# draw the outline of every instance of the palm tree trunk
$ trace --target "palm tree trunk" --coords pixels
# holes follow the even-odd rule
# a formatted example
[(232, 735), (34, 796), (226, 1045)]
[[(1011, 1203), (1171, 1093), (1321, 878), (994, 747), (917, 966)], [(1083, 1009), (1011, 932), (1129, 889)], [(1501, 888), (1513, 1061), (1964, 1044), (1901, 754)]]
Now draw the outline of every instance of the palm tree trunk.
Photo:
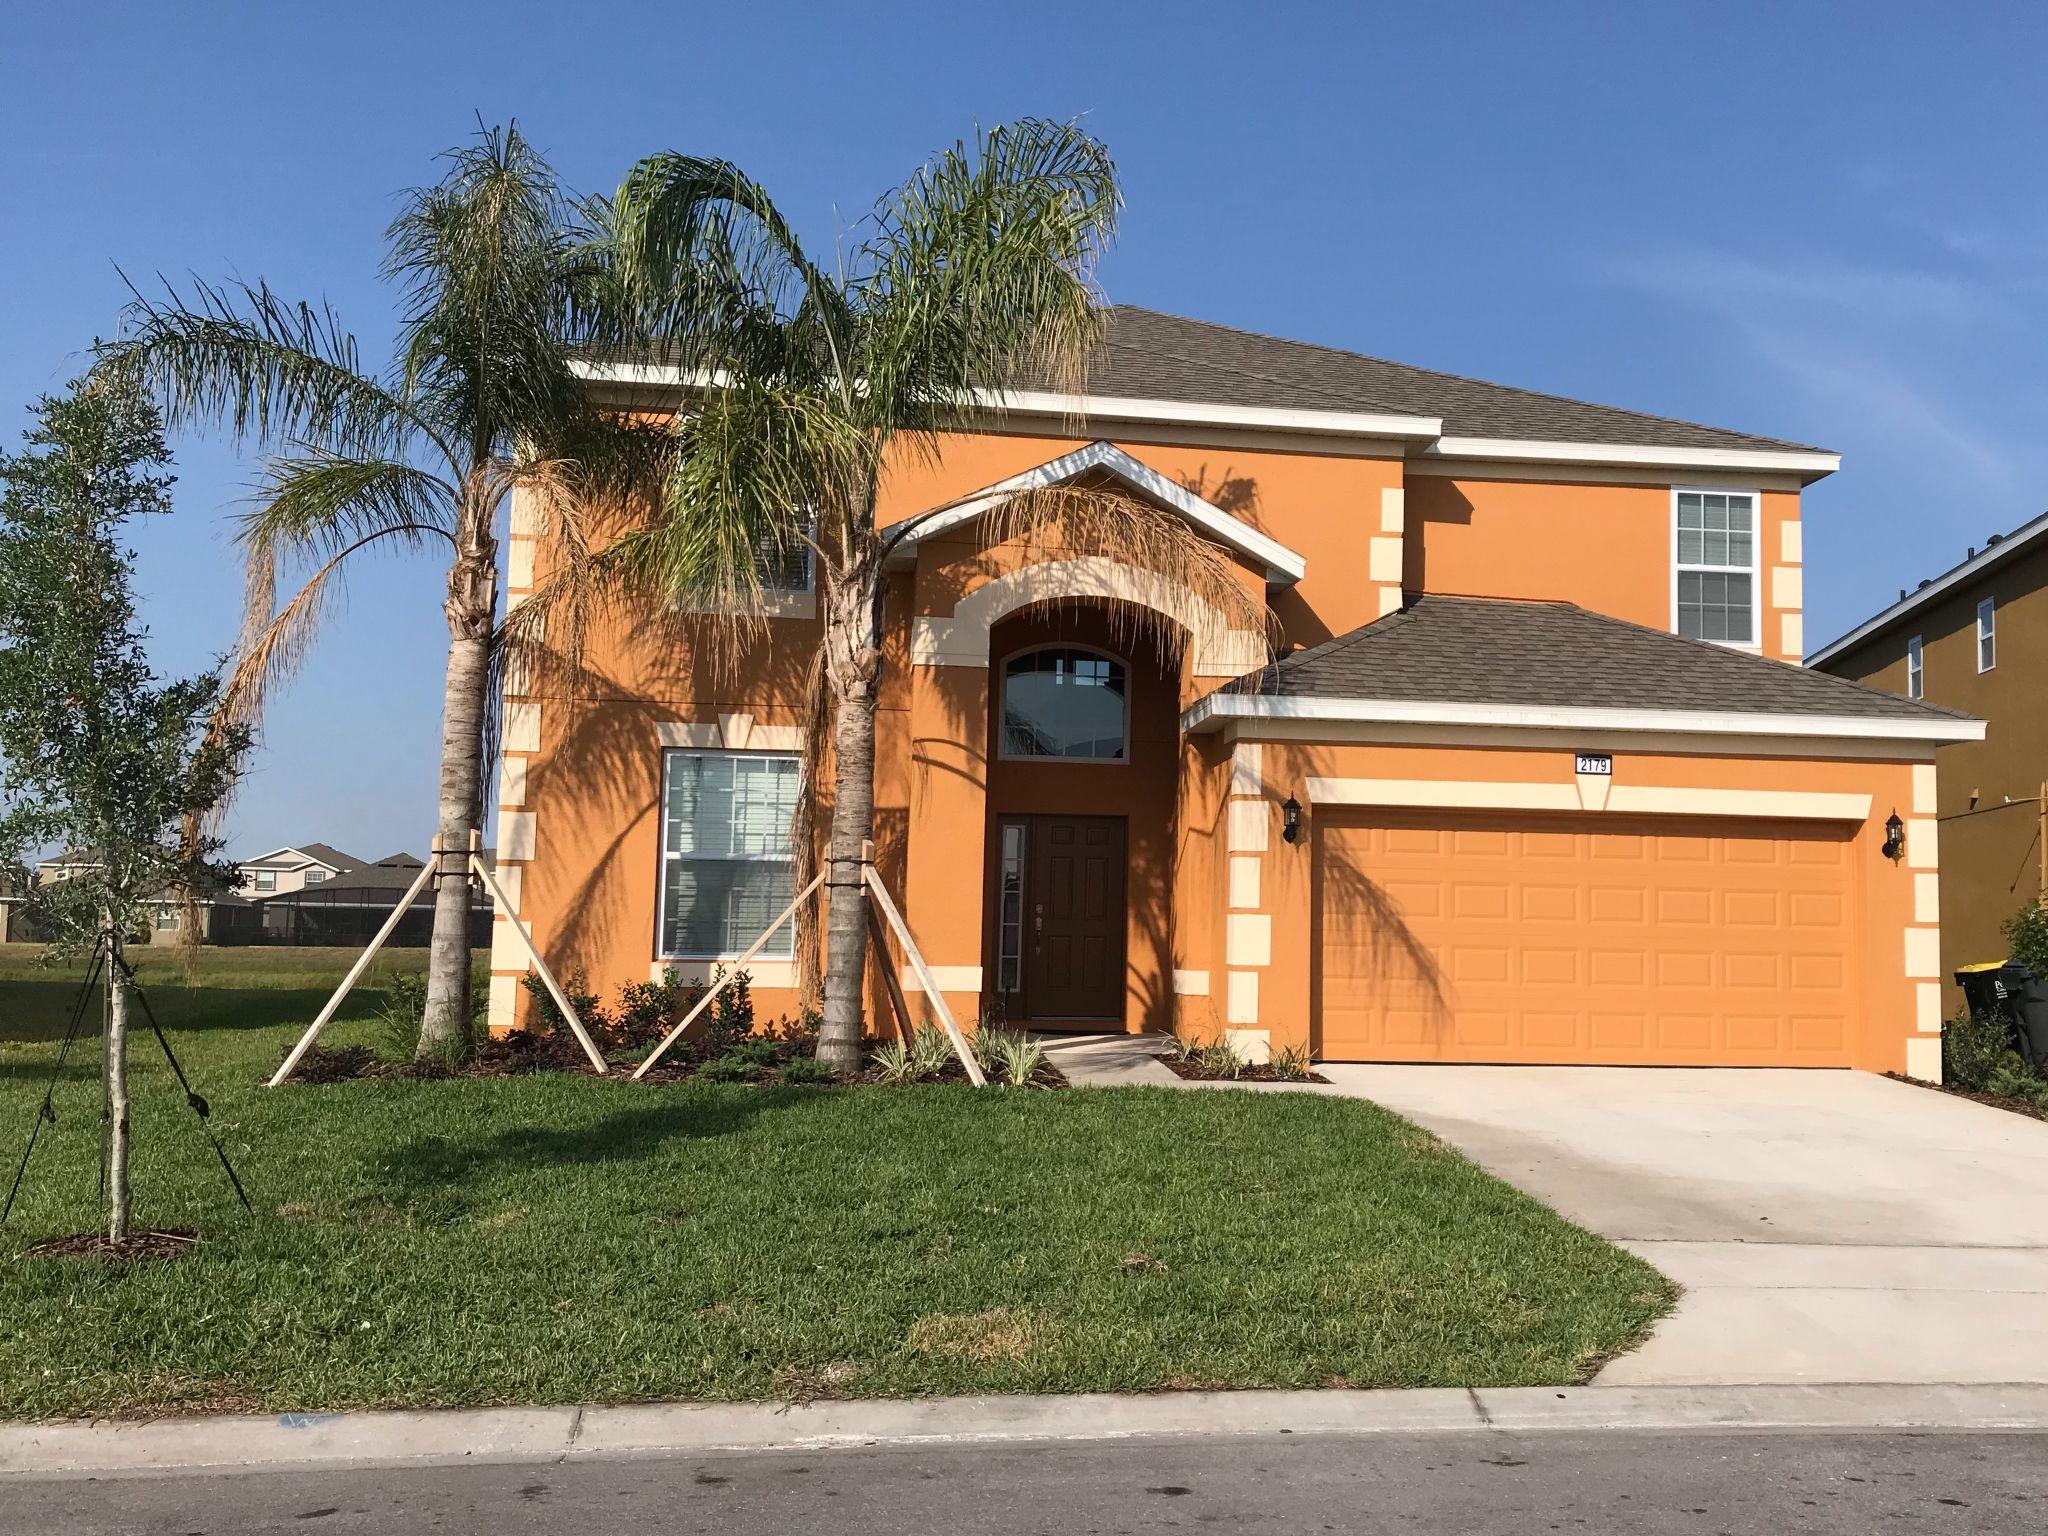
[(874, 616), (879, 610), (879, 570), (864, 560), (829, 590), (825, 606), (824, 665), (833, 702), (834, 801), (827, 851), (828, 919), (823, 1013), (818, 1048), (820, 1061), (853, 1072), (860, 1069), (865, 972), (869, 920), (862, 854), (873, 830), (876, 711), (875, 690), (881, 660)]
[(418, 1059), (454, 1060), (466, 1053), (471, 1043), (470, 834), (480, 823), (484, 723), (488, 701), (490, 642), (496, 607), (494, 548), (487, 512), (469, 518), (449, 578), (446, 609), (451, 635), (445, 683), (436, 841), (440, 862), (427, 973), (427, 992), (417, 1053)]
[(105, 1096), (108, 1118), (107, 1156), (108, 1234), (111, 1243), (121, 1244), (129, 1237), (132, 1215), (132, 1194), (130, 1172), (131, 1134), (131, 1109), (127, 1075), (128, 991), (118, 933), (112, 935), (107, 977), (109, 1009), (103, 1060)]

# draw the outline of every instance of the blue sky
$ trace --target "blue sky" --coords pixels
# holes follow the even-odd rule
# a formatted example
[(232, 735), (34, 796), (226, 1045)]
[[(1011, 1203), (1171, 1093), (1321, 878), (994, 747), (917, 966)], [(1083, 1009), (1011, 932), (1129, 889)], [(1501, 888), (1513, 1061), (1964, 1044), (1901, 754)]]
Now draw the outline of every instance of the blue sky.
[[(113, 327), (124, 294), (115, 272), (245, 276), (334, 304), (376, 357), (389, 337), (392, 298), (374, 274), (396, 190), (434, 177), (433, 156), (486, 120), (516, 116), (575, 185), (602, 190), (638, 155), (665, 147), (729, 156), (751, 169), (815, 241), (976, 121), (1083, 114), (1120, 161), (1129, 207), (1104, 282), (1112, 298), (1517, 384), (1820, 444), (1843, 452), (1846, 468), (1807, 495), (1807, 638), (1817, 644), (2047, 503), (2048, 204), (2043, 201), (2048, 9), (2036, 6), (1143, 5), (734, 5), (566, 3), (80, 3), (16, 8), (0, 38), (0, 431), (14, 444), (27, 401), (77, 372), (84, 348)], [(237, 853), (318, 838), (370, 857), (428, 841), (444, 636), (431, 566), (399, 559), (361, 570), (319, 653), (278, 705), (229, 825)], [(226, 529), (251, 471), (218, 443), (182, 442), (178, 513), (137, 540), (157, 659), (168, 670), (200, 666), (233, 637), (240, 587)]]

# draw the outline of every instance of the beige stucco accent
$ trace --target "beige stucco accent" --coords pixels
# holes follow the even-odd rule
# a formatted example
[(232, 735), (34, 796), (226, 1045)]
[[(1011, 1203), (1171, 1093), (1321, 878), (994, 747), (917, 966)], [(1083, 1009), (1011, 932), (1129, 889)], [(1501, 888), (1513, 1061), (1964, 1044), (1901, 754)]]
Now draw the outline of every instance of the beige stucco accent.
[(1804, 654), (1803, 629), (1803, 615), (1796, 610), (1779, 614), (1780, 640), (1781, 651), (1788, 657), (1796, 660)]
[(1398, 537), (1376, 537), (1369, 539), (1368, 558), (1368, 575), (1372, 581), (1380, 583), (1399, 583), (1402, 578), (1402, 539)]
[[(930, 965), (928, 968), (935, 984), (945, 993), (978, 994), (983, 988), (983, 968), (978, 965)], [(900, 970), (900, 981), (907, 994), (916, 995), (921, 989), (921, 982), (913, 968), (905, 966)]]
[[(730, 970), (733, 957), (722, 959), (670, 960), (655, 959), (649, 967), (649, 980), (660, 983), (671, 970), (679, 981), (685, 983), (708, 983), (719, 967)], [(745, 966), (752, 986), (768, 989), (789, 989), (799, 985), (798, 966), (794, 960), (786, 958), (775, 959), (756, 957)], [(915, 986), (908, 989), (916, 996)]]
[(753, 715), (746, 713), (722, 714), (718, 718), (718, 726), (725, 747), (737, 751), (743, 751), (749, 746), (753, 728)]
[(1255, 742), (1238, 742), (1232, 747), (1230, 795), (1257, 796), (1263, 794), (1263, 755), (1261, 745)]
[(1237, 854), (1229, 856), (1229, 906), (1238, 909), (1257, 909), (1260, 904), (1261, 880), (1261, 860), (1258, 856)]
[(1228, 803), (1226, 844), (1229, 852), (1264, 852), (1268, 845), (1268, 815), (1263, 800), (1235, 799)]
[(913, 624), (912, 654), (915, 664), (984, 667), (989, 663), (989, 631), (1006, 616), (1034, 603), (1070, 599), (1097, 599), (1132, 603), (1171, 619), (1190, 633), (1194, 676), (1235, 678), (1266, 663), (1266, 641), (1257, 633), (1231, 629), (1218, 609), (1160, 576), (1098, 555), (1026, 565), (988, 582), (959, 599), (951, 617), (918, 617)]
[(1803, 524), (1798, 520), (1786, 520), (1780, 524), (1780, 559), (1787, 564), (1801, 564), (1803, 560)]
[(536, 812), (507, 810), (500, 813), (499, 821), (497, 857), (502, 860), (529, 861), (534, 858), (536, 823)]
[(1913, 817), (1906, 819), (1906, 838), (1905, 861), (1909, 868), (1917, 870), (1934, 870), (1939, 868), (1938, 823), (1933, 817)]
[(515, 1018), (516, 1005), (521, 979), (515, 975), (494, 973), (489, 979), (487, 1023), (491, 1030), (500, 1032), (512, 1028)]
[(1207, 997), (1210, 992), (1210, 972), (1205, 969), (1175, 969), (1172, 973), (1172, 985), (1175, 995)]
[(499, 799), (501, 806), (523, 806), (527, 796), (527, 774), (529, 758), (523, 756), (506, 756), (500, 762)]
[(1582, 808), (1589, 811), (1604, 811), (1612, 786), (1612, 775), (1575, 774), (1575, 784)]
[(513, 930), (514, 919), (500, 912), (493, 921), (490, 965), (492, 972), (509, 971), (522, 972), (528, 967), (530, 960), (527, 950)]
[(1803, 572), (1801, 567), (1780, 565), (1772, 568), (1771, 605), (1779, 609), (1800, 609), (1803, 604)]
[(1938, 1033), (1942, 1025), (1941, 985), (1939, 981), (1921, 981), (1916, 984), (1916, 1024), (1919, 1031), (1925, 1033)]
[(1916, 922), (1934, 924), (1939, 923), (1939, 893), (1940, 877), (1937, 872), (1918, 872), (1913, 875), (1914, 889), (1914, 917)]
[(1912, 927), (1904, 930), (1904, 951), (1905, 973), (1909, 978), (1938, 978), (1940, 974), (1939, 929), (1930, 927)]
[(1400, 487), (1386, 487), (1381, 490), (1381, 526), (1383, 531), (1390, 534), (1403, 534), (1405, 530), (1405, 490)]
[(1311, 776), (1305, 781), (1311, 801), (1317, 804), (1488, 810), (1605, 810), (1613, 813), (1701, 816), (1741, 816), (1803, 819), (1864, 820), (1872, 804), (1868, 794), (1671, 787), (1611, 784), (1603, 805), (1590, 803), (1593, 793), (1578, 784), (1487, 781), (1359, 779)]
[(510, 588), (530, 589), (534, 586), (536, 540), (515, 535), (507, 540), (507, 583)]
[(661, 721), (656, 728), (658, 744), (663, 748), (711, 750), (800, 751), (804, 742), (802, 727), (756, 725), (753, 716), (746, 714), (720, 715), (718, 723)]
[(1943, 1081), (1941, 1042), (1939, 1037), (1909, 1037), (1906, 1043), (1906, 1072), (1908, 1076), (1925, 1082), (1938, 1083)]
[(1937, 768), (1933, 763), (1917, 763), (1912, 767), (1912, 797), (1911, 812), (1917, 816), (1934, 816), (1937, 812)]
[(1264, 1065), (1272, 1059), (1270, 1031), (1265, 1029), (1227, 1028), (1225, 1032), (1225, 1040), (1242, 1060), (1255, 1065)]
[(541, 732), (541, 708), (538, 702), (530, 700), (515, 700), (505, 703), (501, 745), (504, 751), (530, 753), (539, 751)]
[(1226, 1023), (1231, 1024), (1256, 1024), (1258, 1020), (1258, 974), (1254, 971), (1233, 971), (1228, 972), (1226, 1010)]
[(1264, 968), (1271, 963), (1272, 918), (1269, 914), (1250, 912), (1232, 912), (1227, 919), (1226, 962), (1230, 967)]
[(1385, 617), (1401, 609), (1403, 597), (1401, 589), (1397, 586), (1382, 586), (1379, 591), (1379, 609), (1381, 617)]

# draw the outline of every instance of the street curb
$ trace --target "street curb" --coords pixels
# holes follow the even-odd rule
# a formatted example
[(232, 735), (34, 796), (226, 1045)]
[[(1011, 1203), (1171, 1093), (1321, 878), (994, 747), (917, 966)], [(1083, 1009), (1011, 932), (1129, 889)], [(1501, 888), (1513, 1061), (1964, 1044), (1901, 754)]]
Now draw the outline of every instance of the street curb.
[(1970, 1429), (2048, 1431), (2048, 1384), (2007, 1385), (1615, 1387), (1348, 1391), (1271, 1391), (842, 1401), (807, 1404), (684, 1404), (300, 1414), (259, 1417), (0, 1424), (0, 1478), (247, 1472), (301, 1468), (526, 1463), (767, 1451), (1008, 1442), (1473, 1432), (1539, 1433), (1574, 1430)]

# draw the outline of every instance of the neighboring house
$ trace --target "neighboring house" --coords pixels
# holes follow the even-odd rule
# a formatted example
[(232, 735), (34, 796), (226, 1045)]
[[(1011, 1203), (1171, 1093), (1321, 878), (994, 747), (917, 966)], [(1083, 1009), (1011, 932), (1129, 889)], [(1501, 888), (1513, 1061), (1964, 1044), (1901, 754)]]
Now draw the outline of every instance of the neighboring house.
[[(2048, 849), (2043, 845), (2048, 787), (2048, 713), (2042, 709), (2042, 678), (2048, 670), (2048, 515), (1970, 551), (1962, 563), (1929, 580), (1808, 658), (1810, 666), (1905, 696), (1966, 711), (1990, 723), (1986, 738), (1944, 747), (1940, 755), (1939, 806), (1941, 852), (1938, 901), (1943, 940), (1942, 969), (1952, 1007), (1961, 1001), (1951, 976), (1959, 965), (2005, 957), (2000, 925), (2024, 904), (2048, 893)], [(1930, 912), (1936, 899), (1931, 875), (1925, 901)]]
[[(1983, 734), (1968, 718), (1802, 669), (1801, 488), (1838, 467), (1834, 454), (1123, 307), (1114, 311), (1084, 399), (1019, 387), (1005, 414), (964, 421), (934, 461), (907, 452), (891, 465), (878, 515), (887, 526), (944, 506), (893, 554), (876, 775), (878, 864), (955, 1011), (1045, 1029), (1225, 1031), (1250, 1053), (1303, 1045), (1324, 1059), (1852, 1066), (1939, 1076), (1938, 936), (1919, 876), (1935, 871), (1936, 749)], [(699, 978), (746, 946), (791, 896), (806, 671), (820, 637), (806, 572), (790, 573), (736, 669), (690, 638), (707, 619), (653, 613), (591, 640), (595, 688), (541, 689), (523, 668), (508, 687), (499, 771), (501, 880), (554, 966), (604, 992), (669, 968)], [(1232, 555), (1290, 652), (1261, 677), (1265, 636), (1232, 631), (1185, 592), (1104, 556), (990, 543), (975, 513), (1028, 485), (1110, 481), (1187, 520)], [(688, 381), (656, 365), (588, 369), (621, 404), (672, 409)], [(524, 1016), (524, 957), (501, 913), (490, 984), (494, 1027)], [(763, 1012), (793, 1011), (798, 967), (785, 932), (749, 967)], [(507, 567), (515, 604), (543, 565), (532, 507), (515, 498)], [(1163, 656), (1118, 620), (1131, 604), (1166, 618), (1181, 641)], [(888, 1029), (888, 995), (870, 982), (871, 1024)]]
[(296, 891), (328, 881), (344, 873), (366, 867), (365, 862), (323, 843), (316, 842), (298, 846), (288, 846), (240, 863), (241, 879), (238, 888), (243, 895), (254, 898)]
[[(305, 881), (297, 888), (257, 897), (254, 904), (260, 915), (260, 935), (250, 942), (308, 945), (348, 945), (366, 943), (379, 930), (413, 884), (424, 864), (419, 857), (401, 852), (370, 863), (347, 858), (347, 868), (328, 868), (321, 879)], [(430, 884), (413, 899), (386, 943), (398, 947), (426, 946), (432, 930), (434, 891)], [(472, 946), (481, 947), (491, 943), (492, 906), (479, 881), (471, 889), (470, 922)], [(324, 845), (310, 844), (300, 851), (336, 854)]]
[[(242, 936), (251, 930), (254, 915), (251, 903), (234, 890), (224, 888), (208, 890), (197, 902), (202, 943), (215, 944), (246, 942)], [(183, 931), (185, 902), (175, 891), (168, 891), (148, 908), (142, 931), (136, 936), (146, 943), (173, 942)], [(95, 848), (68, 849), (38, 863), (34, 876), (36, 884), (52, 884), (99, 868), (99, 856)], [(14, 913), (13, 926), (20, 930), (24, 913)], [(6, 922), (0, 919), (0, 937), (5, 937)], [(47, 934), (38, 932), (36, 938), (48, 938)], [(18, 930), (15, 937), (28, 937)]]

